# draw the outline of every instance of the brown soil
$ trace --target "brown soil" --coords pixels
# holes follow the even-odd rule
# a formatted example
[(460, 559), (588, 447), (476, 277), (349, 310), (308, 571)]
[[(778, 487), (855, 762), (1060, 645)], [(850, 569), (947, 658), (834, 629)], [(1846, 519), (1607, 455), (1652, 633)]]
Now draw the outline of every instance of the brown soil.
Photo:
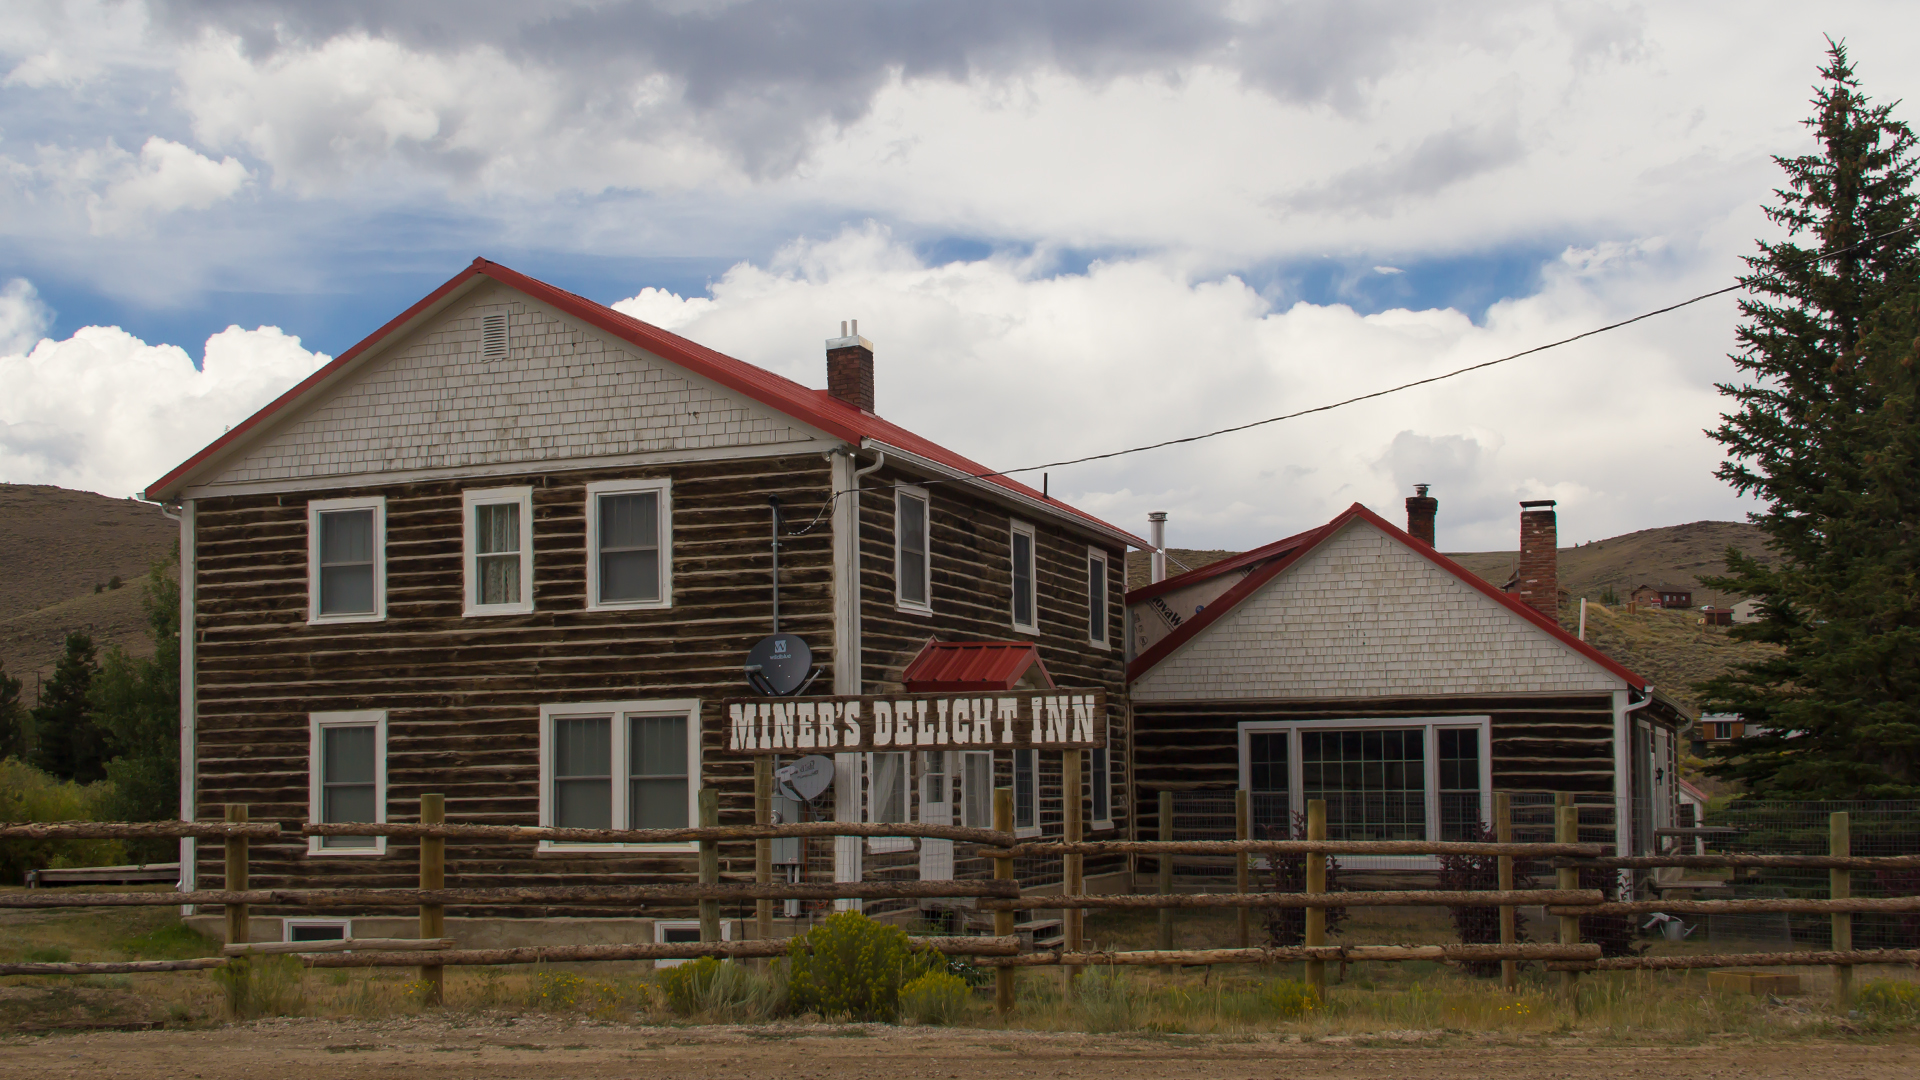
[[(168, 558), (178, 538), (178, 526), (151, 504), (42, 485), (0, 484), (0, 607), (0, 671), (24, 681), (23, 700), (34, 702), (35, 673), (47, 678), (62, 652), (65, 634), (73, 630), (89, 631), (101, 652), (114, 643), (137, 655), (152, 652), (140, 607), (140, 582), (154, 561)], [(124, 586), (95, 593), (117, 575)]]
[(376, 1022), (266, 1021), (217, 1029), (6, 1038), (0, 1045), (0, 1077), (100, 1076), (223, 1080), (260, 1077), (382, 1077), (522, 1080), (526, 1077), (766, 1077), (784, 1080), (886, 1077), (945, 1080), (976, 1076), (1150, 1078), (1288, 1077), (1293, 1078), (1537, 1076), (1615, 1078), (1627, 1075), (1762, 1078), (1895, 1078), (1920, 1071), (1920, 1049), (1911, 1041), (1796, 1043), (1790, 1051), (1737, 1039), (1692, 1046), (1623, 1046), (1544, 1038), (1520, 1045), (1490, 1045), (1479, 1039), (1440, 1032), (1399, 1032), (1305, 1043), (1279, 1036), (1091, 1035), (1010, 1031), (806, 1025), (688, 1028), (587, 1024), (541, 1019), (433, 1019)]

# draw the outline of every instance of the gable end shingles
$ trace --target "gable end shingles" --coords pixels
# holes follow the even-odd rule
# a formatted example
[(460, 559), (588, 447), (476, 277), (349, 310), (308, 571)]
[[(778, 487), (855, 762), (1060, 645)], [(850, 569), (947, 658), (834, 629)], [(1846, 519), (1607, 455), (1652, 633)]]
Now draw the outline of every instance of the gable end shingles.
[[(575, 325), (502, 285), (477, 291), (324, 401), (223, 470), (214, 485), (422, 470), (538, 463), (652, 452), (789, 444), (812, 436), (765, 408), (691, 378), (674, 366)], [(504, 311), (510, 315), (508, 358), (486, 362), (480, 355), (483, 316)]]
[(1133, 683), (1134, 701), (1363, 697), (1376, 695), (1600, 692), (1618, 688), (1622, 682), (1515, 614), (1365, 522), (1355, 521)]

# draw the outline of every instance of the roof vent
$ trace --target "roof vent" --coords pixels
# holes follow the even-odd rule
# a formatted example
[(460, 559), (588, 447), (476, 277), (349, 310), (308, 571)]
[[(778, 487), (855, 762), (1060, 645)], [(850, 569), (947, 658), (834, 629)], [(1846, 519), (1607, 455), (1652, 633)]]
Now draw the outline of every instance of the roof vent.
[(503, 313), (486, 315), (482, 319), (481, 354), (483, 360), (504, 360), (508, 355), (508, 316)]

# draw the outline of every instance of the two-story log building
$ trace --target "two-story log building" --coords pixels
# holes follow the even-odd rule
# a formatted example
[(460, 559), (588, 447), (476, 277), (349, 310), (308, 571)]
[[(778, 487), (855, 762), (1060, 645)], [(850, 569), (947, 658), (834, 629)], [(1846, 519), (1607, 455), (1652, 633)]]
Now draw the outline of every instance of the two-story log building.
[[(1088, 775), (1096, 826), (1126, 829), (1124, 551), (1145, 542), (876, 416), (873, 346), (855, 333), (827, 341), (828, 389), (811, 389), (506, 268), (480, 260), (150, 487), (147, 497), (179, 507), (182, 543), (182, 817), (218, 817), (222, 803), (247, 803), (256, 821), (414, 821), (422, 792), (444, 792), (450, 821), (616, 828), (687, 825), (702, 784), (720, 789), (723, 823), (751, 820), (751, 764), (714, 753), (725, 733), (721, 699), (749, 693), (745, 653), (774, 627), (803, 637), (820, 669), (811, 693), (885, 693), (936, 685), (1101, 687), (1112, 702), (1109, 751), (1095, 751)], [(1058, 751), (838, 754), (828, 813), (847, 820), (952, 820), (983, 825), (992, 784), (1014, 786), (1023, 829), (1056, 829), (1061, 813)], [(450, 843), (448, 881), (473, 886), (592, 880), (692, 880), (696, 857), (688, 844), (620, 847)], [(255, 887), (410, 885), (416, 872), (414, 843), (332, 836), (255, 846)], [(812, 857), (846, 880), (912, 859), (902, 841), (842, 841)], [(547, 937), (634, 939), (646, 926), (549, 921)], [(219, 881), (218, 851), (183, 852), (184, 886)], [(751, 846), (722, 851), (729, 878), (751, 873)], [(502, 940), (475, 922), (459, 933), (468, 941)]]

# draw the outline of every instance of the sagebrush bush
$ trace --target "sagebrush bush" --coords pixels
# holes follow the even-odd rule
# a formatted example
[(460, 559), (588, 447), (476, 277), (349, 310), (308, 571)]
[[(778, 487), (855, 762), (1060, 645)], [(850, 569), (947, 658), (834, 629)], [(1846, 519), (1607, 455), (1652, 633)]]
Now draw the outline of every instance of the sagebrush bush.
[(656, 971), (655, 986), (668, 1009), (679, 1016), (735, 1020), (761, 1019), (777, 1014), (784, 1004), (778, 985), (741, 965), (711, 957), (704, 957)]
[(899, 998), (899, 1015), (904, 1020), (918, 1024), (941, 1025), (952, 1024), (966, 1015), (971, 1005), (972, 990), (963, 978), (945, 971), (933, 971), (915, 978), (902, 985)]
[(238, 957), (210, 971), (213, 980), (223, 991), (232, 1015), (241, 1018), (298, 1015), (305, 1004), (305, 966), (301, 957), (293, 954), (267, 957)]
[(1882, 979), (1865, 982), (1854, 993), (1853, 1004), (1860, 1011), (1885, 1018), (1920, 1018), (1920, 983)]
[(1277, 1017), (1284, 1019), (1297, 1019), (1323, 1008), (1323, 1003), (1312, 986), (1303, 982), (1288, 980), (1277, 980), (1262, 986), (1259, 996), (1261, 1003)]
[(798, 1011), (861, 1021), (893, 1021), (898, 1015), (900, 989), (905, 983), (945, 964), (940, 954), (915, 952), (906, 933), (895, 926), (879, 923), (859, 912), (845, 911), (832, 915), (803, 936), (794, 939), (788, 951), (788, 981), (791, 1006)]

